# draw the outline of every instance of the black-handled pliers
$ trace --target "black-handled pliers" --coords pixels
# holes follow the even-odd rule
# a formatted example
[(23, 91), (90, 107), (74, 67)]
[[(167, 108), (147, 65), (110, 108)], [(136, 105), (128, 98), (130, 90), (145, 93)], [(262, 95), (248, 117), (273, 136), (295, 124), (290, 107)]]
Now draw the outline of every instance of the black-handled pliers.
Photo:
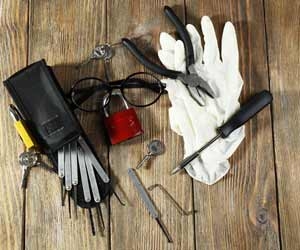
[(182, 81), (187, 87), (195, 87), (200, 89), (206, 93), (213, 98), (215, 97), (215, 93), (206, 81), (201, 77), (197, 73), (194, 66), (195, 62), (193, 47), (190, 37), (186, 28), (179, 18), (169, 6), (165, 6), (164, 11), (166, 15), (175, 26), (180, 38), (184, 43), (186, 59), (187, 73), (183, 73), (179, 71), (171, 70), (164, 68), (157, 64), (149, 60), (136, 46), (132, 41), (126, 38), (122, 38), (122, 43), (143, 65), (152, 71), (156, 73), (173, 79), (177, 79)]

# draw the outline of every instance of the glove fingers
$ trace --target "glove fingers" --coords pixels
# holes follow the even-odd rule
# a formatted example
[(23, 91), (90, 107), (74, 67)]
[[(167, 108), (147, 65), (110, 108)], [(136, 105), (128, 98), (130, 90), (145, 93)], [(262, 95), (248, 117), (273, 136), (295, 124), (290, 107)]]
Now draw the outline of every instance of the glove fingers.
[(185, 72), (186, 68), (185, 55), (185, 51), (183, 42), (181, 40), (177, 40), (175, 44), (174, 55), (174, 64), (175, 70), (183, 72)]
[(201, 26), (204, 37), (205, 45), (204, 47), (203, 60), (205, 64), (211, 64), (220, 62), (220, 57), (218, 45), (216, 36), (214, 28), (212, 23), (209, 17), (207, 16), (203, 16), (201, 20)]
[(162, 64), (167, 68), (173, 70), (175, 69), (174, 58), (174, 52), (169, 50), (159, 50), (158, 52), (158, 56)]
[[(227, 22), (224, 27), (222, 38), (222, 50), (221, 48), (222, 55), (222, 59), (225, 71), (226, 71), (226, 81), (229, 85), (227, 87), (231, 90), (232, 96), (232, 100), (233, 102), (238, 100), (242, 87), (243, 83), (239, 71), (239, 56), (237, 39), (235, 29), (231, 22)], [(230, 105), (230, 103), (227, 104)]]
[(224, 27), (222, 38), (222, 46), (221, 50), (222, 54), (222, 59), (223, 63), (229, 65), (228, 69), (232, 71), (238, 71), (239, 65), (239, 56), (238, 47), (235, 29), (232, 23), (227, 21)]
[(165, 32), (161, 32), (160, 35), (160, 41), (161, 49), (164, 50), (168, 50), (173, 51), (174, 49), (174, 48), (176, 41), (172, 36)]
[(187, 23), (186, 28), (190, 36), (192, 42), (194, 54), (196, 64), (197, 62), (201, 63), (202, 61), (203, 55), (203, 51), (202, 47), (201, 38), (198, 32), (195, 27), (196, 26), (190, 25), (192, 24), (188, 24)]

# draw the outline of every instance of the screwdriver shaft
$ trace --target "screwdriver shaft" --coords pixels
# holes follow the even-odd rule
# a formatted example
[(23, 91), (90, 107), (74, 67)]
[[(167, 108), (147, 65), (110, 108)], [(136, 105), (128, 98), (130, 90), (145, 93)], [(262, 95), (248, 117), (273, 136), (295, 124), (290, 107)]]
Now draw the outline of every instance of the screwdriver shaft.
[(172, 170), (171, 175), (175, 174), (184, 168), (192, 161), (198, 157), (200, 153), (214, 142), (221, 137), (221, 134), (219, 134), (217, 135), (207, 143), (198, 150), (191, 155), (187, 157), (182, 161), (180, 163), (176, 168)]

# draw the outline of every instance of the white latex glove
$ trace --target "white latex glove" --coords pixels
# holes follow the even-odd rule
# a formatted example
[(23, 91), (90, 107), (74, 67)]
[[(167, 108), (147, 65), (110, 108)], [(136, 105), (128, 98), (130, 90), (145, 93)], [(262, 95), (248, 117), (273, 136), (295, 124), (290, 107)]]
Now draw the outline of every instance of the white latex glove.
[[(220, 126), (232, 116), (239, 107), (238, 101), (243, 83), (239, 70), (238, 48), (235, 30), (231, 22), (226, 23), (223, 31), (222, 40), (222, 59), (221, 61), (216, 37), (212, 22), (209, 17), (203, 16), (201, 22), (201, 26), (204, 37), (205, 44), (203, 52), (200, 36), (195, 27), (189, 24), (186, 26), (192, 41), (195, 57), (195, 68), (197, 72), (202, 78), (208, 82), (218, 97), (213, 99), (203, 94), (205, 106), (199, 106), (189, 94), (186, 87), (178, 80), (168, 79), (162, 80), (166, 83), (168, 93), (172, 106), (169, 110), (169, 115), (171, 128), (178, 134), (183, 136), (185, 153), (184, 158), (193, 153), (215, 136), (216, 136), (216, 128)], [(185, 168), (190, 176), (197, 180), (210, 185), (215, 183), (227, 173), (230, 167), (228, 159), (240, 144), (244, 137), (244, 126), (233, 132), (227, 139), (219, 139), (201, 153), (199, 157), (193, 161)], [(176, 40), (168, 34), (163, 32), (160, 36), (161, 49), (158, 53), (161, 62), (169, 69), (185, 72), (186, 70), (184, 45), (182, 41)]]

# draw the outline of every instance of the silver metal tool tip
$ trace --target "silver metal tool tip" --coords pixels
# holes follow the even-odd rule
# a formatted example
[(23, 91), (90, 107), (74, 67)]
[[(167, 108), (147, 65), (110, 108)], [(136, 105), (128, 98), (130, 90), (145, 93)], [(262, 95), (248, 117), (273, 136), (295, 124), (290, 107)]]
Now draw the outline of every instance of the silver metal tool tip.
[(179, 166), (178, 166), (171, 171), (171, 175), (173, 175), (180, 171), (182, 168)]

